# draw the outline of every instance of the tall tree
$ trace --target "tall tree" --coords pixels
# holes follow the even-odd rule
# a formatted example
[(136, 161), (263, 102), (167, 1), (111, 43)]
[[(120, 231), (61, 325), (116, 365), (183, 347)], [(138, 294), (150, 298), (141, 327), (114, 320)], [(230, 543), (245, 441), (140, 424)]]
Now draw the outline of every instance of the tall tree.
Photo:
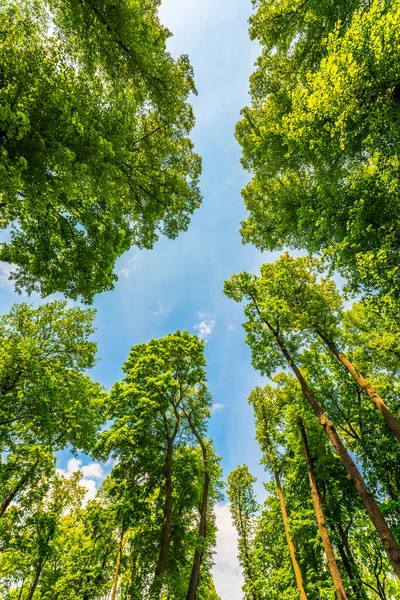
[(257, 388), (250, 393), (249, 402), (253, 405), (256, 421), (256, 437), (263, 455), (262, 462), (273, 474), (277, 490), (286, 539), (289, 550), (299, 596), (301, 600), (307, 600), (307, 594), (303, 576), (297, 556), (297, 551), (291, 535), (289, 518), (281, 480), (281, 470), (276, 448), (273, 439), (273, 435), (277, 433), (277, 424), (275, 407), (267, 404), (267, 399), (258, 388)]
[(316, 334), (326, 345), (332, 353), (370, 399), (396, 437), (400, 442), (400, 424), (378, 392), (341, 350), (338, 346), (341, 335), (340, 327), (343, 314), (343, 302), (335, 284), (333, 280), (323, 277), (323, 262), (309, 255), (293, 258), (286, 252), (273, 265), (262, 267), (265, 271), (274, 270), (274, 275), (288, 308), (291, 312), (290, 319), (301, 331), (308, 330)]
[(335, 427), (312, 392), (294, 357), (298, 354), (304, 341), (304, 337), (300, 336), (291, 318), (291, 312), (281, 292), (279, 282), (273, 265), (264, 265), (260, 277), (252, 276), (246, 273), (234, 275), (225, 284), (225, 293), (237, 302), (247, 299), (247, 304), (245, 308), (247, 339), (252, 351), (253, 365), (263, 373), (270, 376), (279, 367), (290, 367), (301, 387), (303, 395), (312, 408), (322, 427), (338, 454), (374, 525), (396, 574), (400, 577), (400, 549), (374, 497), (368, 488), (358, 468), (343, 443)]
[(6, 459), (0, 470), (1, 510), (2, 514), (30, 482), (40, 479), (42, 469), (46, 470), (52, 462), (52, 454), (69, 445), (73, 451), (82, 450), (88, 452), (94, 447), (96, 436), (103, 421), (103, 409), (104, 393), (100, 385), (92, 381), (86, 373), (95, 363), (96, 344), (89, 339), (93, 329), (94, 311), (77, 308), (66, 308), (65, 301), (56, 301), (34, 308), (24, 303), (14, 306), (9, 313), (0, 318), (0, 390), (1, 396), (0, 419), (0, 450), (5, 453)]
[(201, 202), (198, 184), (201, 165), (188, 136), (194, 124), (192, 109), (187, 101), (189, 93), (195, 92), (192, 70), (186, 55), (174, 60), (165, 48), (170, 33), (158, 20), (158, 0), (123, 0), (117, 4), (109, 0), (88, 0), (68, 2), (64, 0), (0, 0), (3, 27), (0, 54), (0, 170), (1, 174), (0, 201), (1, 227), (11, 233), (0, 247), (0, 259), (14, 265), (13, 277), (19, 290), (38, 291), (44, 296), (59, 290), (71, 298), (81, 297), (86, 302), (91, 302), (95, 293), (111, 289), (116, 279), (113, 269), (116, 259), (132, 245), (151, 249), (161, 233), (172, 239), (188, 227), (191, 215)]
[(255, 519), (258, 509), (258, 505), (254, 493), (253, 486), (256, 480), (250, 473), (247, 466), (244, 465), (231, 472), (228, 478), (228, 495), (230, 503), (230, 510), (233, 522), (238, 534), (238, 538), (239, 560), (242, 566), (245, 578), (245, 584), (244, 589), (246, 597), (252, 600), (258, 600), (253, 562), (253, 542)]
[[(182, 589), (178, 594), (196, 594), (203, 570), (207, 572), (204, 556), (209, 554), (209, 546), (213, 541), (213, 526), (209, 514), (216, 497), (218, 487), (219, 469), (211, 448), (205, 437), (206, 425), (211, 399), (206, 387), (204, 344), (197, 337), (179, 331), (172, 335), (133, 347), (123, 368), (125, 375), (124, 381), (115, 384), (110, 395), (109, 416), (114, 421), (109, 430), (102, 434), (99, 447), (101, 457), (111, 456), (119, 460), (112, 473), (119, 483), (121, 498), (137, 515), (128, 515), (128, 524), (134, 534), (135, 555), (142, 557), (145, 548), (148, 555), (143, 559), (148, 566), (141, 593), (158, 599), (164, 589), (172, 593), (173, 586), (181, 585)], [(193, 516), (197, 512), (199, 495), (200, 501), (198, 532), (190, 535), (196, 547), (188, 546), (188, 525), (192, 526)], [(181, 576), (174, 577), (177, 568)]]
[[(266, 443), (265, 430), (274, 446), (274, 461), (281, 473), (281, 480), (287, 512), (290, 516), (291, 535), (302, 570), (308, 597), (312, 600), (335, 597), (335, 590), (322, 541), (321, 531), (317, 524), (317, 514), (310, 495), (310, 486), (298, 424), (299, 414), (307, 429), (307, 442), (310, 452), (314, 476), (324, 517), (327, 534), (336, 557), (341, 556), (337, 563), (347, 596), (361, 600), (376, 598), (371, 589), (385, 589), (388, 596), (395, 598), (400, 584), (392, 575), (378, 538), (355, 490), (327, 438), (321, 435), (320, 427), (302, 394), (299, 384), (290, 373), (280, 373), (273, 377), (273, 383), (260, 388), (256, 387), (251, 393), (249, 399), (254, 408), (256, 420), (256, 433), (263, 455), (263, 462), (271, 469), (270, 452)], [(262, 599), (297, 598), (299, 594), (294, 577), (288, 549), (285, 545), (282, 518), (274, 478), (264, 484), (269, 494), (261, 512), (255, 518), (253, 550), (253, 565), (257, 572), (258, 590)]]
[(315, 476), (312, 457), (310, 452), (304, 422), (300, 416), (298, 421), (307, 468), (310, 484), (311, 493), (314, 505), (316, 517), (324, 548), (326, 557), (328, 562), (335, 588), (338, 600), (346, 600), (347, 596), (343, 584), (340, 572), (338, 568), (330, 537), (328, 532), (325, 518), (322, 506), (322, 503)]

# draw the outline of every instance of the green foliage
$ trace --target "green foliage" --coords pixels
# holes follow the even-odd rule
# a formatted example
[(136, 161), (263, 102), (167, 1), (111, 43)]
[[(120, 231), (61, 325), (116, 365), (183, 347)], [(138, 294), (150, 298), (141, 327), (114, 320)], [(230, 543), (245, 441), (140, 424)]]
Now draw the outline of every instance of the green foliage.
[[(315, 518), (297, 420), (300, 414), (305, 424), (315, 474), (329, 533), (348, 598), (355, 600), (371, 600), (377, 598), (395, 599), (399, 592), (399, 585), (390, 573), (390, 568), (377, 536), (340, 462), (325, 437), (321, 436), (319, 426), (302, 395), (296, 380), (288, 374), (280, 373), (270, 384), (262, 388), (257, 387), (251, 392), (249, 400), (253, 407), (256, 421), (256, 436), (262, 452), (262, 461), (268, 471), (279, 470), (286, 505), (289, 516), (290, 530), (304, 578), (308, 598), (334, 600), (335, 595)], [(269, 495), (261, 507), (256, 503), (252, 486), (255, 480), (245, 467), (240, 467), (229, 476), (233, 520), (238, 532), (240, 550), (242, 541), (242, 532), (239, 507), (244, 508), (244, 515), (252, 515), (246, 530), (250, 543), (247, 563), (243, 551), (239, 551), (240, 562), (244, 572), (246, 597), (265, 600), (277, 599), (295, 600), (298, 595), (284, 530), (275, 481), (269, 480), (264, 484)]]
[[(113, 458), (113, 465), (94, 500), (84, 502), (85, 490), (80, 486), (81, 472), (65, 478), (56, 473), (53, 451), (61, 446), (46, 444), (39, 437), (34, 444), (17, 438), (13, 430), (8, 437), (13, 443), (0, 466), (0, 493), (2, 498), (23, 483), (0, 519), (0, 590), (8, 600), (25, 600), (59, 598), (74, 600), (99, 600), (110, 593), (116, 581), (117, 597), (134, 599), (148, 597), (179, 600), (186, 597), (196, 552), (202, 551), (196, 597), (200, 600), (218, 599), (211, 574), (216, 537), (214, 504), (221, 499), (220, 466), (212, 442), (206, 438), (211, 398), (206, 386), (204, 343), (195, 336), (178, 332), (161, 339), (133, 347), (123, 369), (126, 377), (113, 387), (107, 403), (109, 426), (99, 437), (95, 411), (88, 425), (83, 421), (88, 448), (103, 460)], [(70, 373), (93, 365), (95, 346), (86, 338), (92, 331), (93, 310), (65, 309), (64, 303), (57, 302), (34, 310), (22, 304), (6, 320), (10, 337), (12, 331), (16, 358), (18, 359), (17, 332), (28, 345), (27, 355), (35, 366), (42, 359), (49, 370), (58, 366), (58, 376), (68, 379)], [(158, 573), (165, 520), (169, 522), (168, 537), (168, 559), (164, 570)], [(26, 436), (31, 440), (30, 421), (26, 419)], [(203, 506), (205, 518), (204, 531), (200, 528)], [(80, 414), (76, 407), (75, 426), (79, 426)], [(86, 398), (86, 409), (94, 410)], [(97, 437), (97, 446), (93, 451), (93, 441)], [(166, 507), (171, 499), (171, 511)]]
[(250, 214), (242, 229), (243, 239), (254, 243), (261, 249), (276, 249), (288, 245), (314, 252), (324, 251), (333, 266), (346, 276), (352, 291), (378, 291), (398, 295), (399, 286), (398, 253), (399, 244), (397, 215), (399, 203), (398, 168), (398, 127), (400, 106), (398, 101), (400, 8), (398, 0), (359, 2), (261, 2), (252, 23), (251, 35), (261, 42), (263, 52), (252, 80), (252, 106), (243, 110), (243, 119), (237, 126), (237, 136), (243, 148), (243, 164), (254, 176), (244, 191), (244, 199)]
[(54, 451), (64, 448), (68, 444), (75, 450), (90, 451), (103, 418), (102, 412), (103, 392), (99, 384), (91, 381), (85, 371), (93, 366), (95, 361), (96, 344), (88, 338), (93, 332), (94, 311), (78, 308), (66, 308), (66, 301), (54, 301), (34, 309), (26, 303), (15, 305), (8, 314), (0, 318), (0, 385), (2, 401), (0, 411), (0, 442), (2, 451), (13, 449), (20, 443), (46, 445)]
[[(195, 550), (200, 546), (203, 552), (197, 596), (206, 598), (212, 581), (210, 573), (215, 536), (213, 505), (219, 498), (219, 485), (220, 469), (211, 442), (206, 442), (206, 421), (210, 414), (211, 398), (206, 386), (204, 343), (188, 333), (179, 331), (172, 335), (133, 347), (123, 368), (125, 378), (113, 386), (109, 402), (109, 416), (114, 422), (101, 436), (97, 453), (104, 459), (111, 457), (118, 461), (111, 473), (108, 483), (108, 493), (117, 507), (119, 521), (127, 536), (125, 555), (130, 565), (133, 557), (136, 565), (134, 575), (129, 575), (129, 567), (121, 573), (121, 589), (135, 597), (144, 597), (149, 593), (155, 597), (182, 598), (186, 597)], [(209, 474), (211, 482), (207, 504), (207, 526), (205, 539), (199, 538), (198, 529), (205, 479), (205, 469)], [(199, 445), (200, 439), (207, 449), (207, 463)], [(163, 548), (168, 557), (161, 570)], [(168, 536), (163, 534), (167, 522)]]
[(107, 0), (66, 1), (62, 0), (1, 0), (0, 5), (2, 24), (0, 52), (0, 226), (10, 232), (11, 240), (1, 242), (0, 259), (16, 266), (13, 276), (19, 290), (38, 291), (44, 296), (60, 290), (68, 296), (90, 302), (96, 293), (111, 289), (116, 279), (113, 270), (116, 259), (133, 245), (150, 249), (161, 234), (173, 238), (187, 228), (192, 212), (201, 204), (198, 182), (201, 166), (188, 135), (195, 121), (186, 97), (194, 90), (192, 70), (186, 55), (174, 60), (166, 50), (166, 41), (170, 33), (158, 21), (158, 1), (124, 0), (116, 4)]

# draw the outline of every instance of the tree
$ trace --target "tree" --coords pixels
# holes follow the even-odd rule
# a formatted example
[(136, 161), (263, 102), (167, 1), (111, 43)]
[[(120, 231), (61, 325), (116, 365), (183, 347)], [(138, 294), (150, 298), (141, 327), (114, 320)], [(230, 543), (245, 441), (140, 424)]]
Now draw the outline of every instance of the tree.
[(291, 311), (281, 291), (279, 278), (273, 265), (263, 265), (260, 277), (252, 276), (247, 273), (232, 276), (225, 284), (225, 293), (237, 302), (247, 299), (247, 304), (244, 310), (247, 320), (245, 327), (247, 334), (247, 342), (251, 347), (253, 363), (263, 374), (270, 376), (280, 367), (290, 367), (301, 387), (303, 395), (312, 408), (322, 427), (338, 454), (374, 525), (396, 574), (400, 577), (400, 549), (375, 499), (368, 488), (357, 466), (344, 445), (333, 424), (312, 392), (295, 359), (306, 339), (299, 334), (291, 318)]
[(347, 597), (336, 561), (332, 545), (327, 528), (321, 500), (315, 476), (313, 464), (313, 460), (310, 453), (305, 427), (302, 419), (299, 417), (298, 422), (302, 438), (302, 442), (310, 484), (311, 492), (315, 510), (316, 517), (324, 547), (325, 552), (335, 587), (337, 596), (339, 600), (345, 600)]
[[(297, 380), (290, 373), (278, 373), (268, 385), (252, 390), (249, 399), (253, 406), (256, 420), (256, 435), (263, 453), (262, 461), (270, 471), (273, 463), (280, 473), (280, 480), (290, 524), (290, 534), (296, 549), (297, 560), (302, 570), (308, 598), (315, 600), (336, 598), (331, 569), (328, 564), (323, 537), (328, 537), (347, 596), (359, 600), (376, 598), (372, 590), (384, 589), (388, 598), (397, 598), (399, 585), (391, 574), (389, 563), (385, 560), (378, 538), (355, 490), (344, 471), (339, 457), (334, 451), (326, 437), (321, 435), (319, 424), (302, 394)], [(300, 596), (294, 578), (288, 547), (284, 540), (282, 516), (278, 499), (275, 481), (273, 477), (265, 486), (269, 494), (261, 511), (254, 520), (253, 565), (257, 571), (260, 597), (274, 600), (282, 597), (291, 600)], [(302, 437), (299, 431), (299, 416), (307, 432), (307, 445), (312, 466), (313, 478), (319, 501), (318, 512), (310, 495), (309, 467), (305, 460)], [(325, 524), (325, 531), (323, 536), (317, 515), (320, 510)], [(272, 455), (270, 441), (273, 445)]]
[(259, 443), (263, 456), (262, 461), (266, 468), (272, 471), (274, 478), (278, 495), (287, 544), (289, 549), (293, 570), (300, 599), (307, 600), (306, 588), (300, 566), (297, 557), (297, 551), (290, 532), (290, 525), (281, 479), (281, 468), (279, 464), (278, 453), (276, 447), (277, 440), (275, 440), (278, 429), (277, 414), (274, 406), (267, 402), (267, 397), (258, 387), (250, 393), (249, 403), (253, 405), (256, 421), (256, 438)]
[(204, 482), (201, 497), (199, 526), (198, 529), (198, 542), (194, 554), (193, 562), (188, 591), (186, 600), (196, 600), (200, 576), (200, 569), (207, 547), (207, 530), (209, 526), (210, 499), (212, 504), (215, 499), (215, 494), (218, 490), (218, 479), (219, 469), (218, 462), (214, 455), (212, 445), (206, 441), (204, 436), (206, 428), (205, 417), (209, 415), (208, 408), (209, 401), (206, 390), (201, 390), (206, 393), (206, 399), (198, 391), (188, 404), (187, 409), (183, 403), (183, 411), (190, 428), (200, 447), (202, 456), (204, 475)]
[(113, 269), (116, 259), (133, 245), (151, 249), (161, 233), (172, 239), (188, 227), (191, 215), (200, 204), (198, 182), (201, 166), (188, 135), (194, 124), (192, 110), (186, 99), (195, 90), (192, 70), (186, 55), (174, 60), (165, 48), (169, 32), (158, 20), (158, 1), (124, 0), (116, 4), (108, 0), (88, 0), (68, 2), (64, 0), (2, 0), (0, 4), (3, 26), (0, 60), (0, 170), (2, 183), (0, 189), (1, 227), (11, 234), (0, 246), (0, 259), (16, 266), (12, 276), (19, 290), (38, 291), (44, 296), (59, 291), (72, 298), (80, 297), (89, 304), (96, 293), (111, 289), (116, 279)]
[(247, 598), (254, 600), (258, 600), (254, 570), (253, 551), (253, 542), (255, 522), (255, 518), (258, 511), (258, 505), (254, 493), (253, 486), (256, 480), (250, 473), (247, 466), (244, 465), (231, 472), (228, 478), (228, 495), (230, 503), (230, 510), (233, 522), (238, 534), (239, 561), (242, 566), (245, 578), (245, 583), (244, 590)]
[(320, 277), (323, 273), (323, 263), (309, 255), (295, 258), (286, 253), (274, 263), (275, 277), (291, 313), (291, 320), (299, 330), (308, 330), (317, 335), (326, 345), (332, 353), (354, 379), (358, 385), (368, 396), (396, 437), (400, 442), (400, 424), (380, 395), (356, 367), (338, 347), (341, 332), (340, 327), (343, 314), (343, 302), (333, 280), (325, 277)]
[(62, 516), (67, 510), (79, 506), (85, 493), (83, 488), (79, 486), (81, 474), (77, 473), (69, 479), (54, 473), (48, 478), (42, 480), (42, 486), (38, 489), (34, 498), (29, 503), (25, 502), (21, 511), (18, 507), (14, 510), (20, 514), (21, 520), (16, 522), (11, 539), (11, 543), (2, 556), (2, 560), (0, 564), (0, 578), (1, 584), (5, 584), (6, 593), (20, 584), (19, 596), (11, 595), (12, 598), (24, 598), (24, 600), (32, 600), (35, 596), (44, 597), (46, 588), (50, 587), (48, 579), (52, 580), (50, 564), (56, 553), (56, 541), (61, 525)]
[[(123, 368), (125, 379), (115, 384), (111, 392), (108, 417), (114, 421), (109, 430), (101, 435), (98, 452), (102, 458), (112, 457), (119, 459), (111, 474), (114, 487), (113, 498), (118, 498), (121, 509), (121, 523), (124, 522), (131, 546), (133, 565), (140, 564), (141, 572), (133, 574), (129, 587), (138, 594), (159, 598), (162, 593), (192, 598), (203, 584), (202, 578), (208, 579), (210, 552), (215, 542), (215, 529), (211, 515), (212, 507), (218, 496), (219, 467), (211, 445), (205, 436), (211, 398), (206, 386), (204, 343), (194, 336), (179, 331), (172, 335), (133, 347)], [(198, 511), (199, 523), (193, 518)]]
[(260, 249), (278, 249), (287, 246), (325, 253), (332, 265), (348, 278), (350, 290), (357, 292), (390, 294), (398, 299), (399, 289), (398, 249), (399, 245), (397, 214), (399, 203), (398, 167), (399, 78), (398, 67), (400, 8), (398, 0), (366, 2), (309, 2), (257, 2), (258, 10), (252, 21), (251, 35), (260, 41), (262, 48), (257, 70), (251, 80), (252, 105), (242, 111), (243, 118), (237, 127), (237, 137), (243, 149), (243, 164), (254, 176), (242, 193), (250, 214), (242, 229), (243, 241), (255, 243)]
[(95, 361), (96, 344), (89, 339), (93, 329), (94, 311), (77, 308), (66, 308), (66, 301), (56, 301), (34, 308), (24, 303), (14, 306), (9, 313), (0, 318), (0, 383), (1, 397), (0, 420), (0, 449), (5, 455), (5, 460), (0, 469), (1, 515), (19, 494), (51, 468), (53, 453), (69, 445), (73, 451), (82, 450), (88, 452), (94, 447), (96, 436), (103, 421), (103, 410), (104, 393), (100, 385), (92, 381), (85, 372), (93, 366)]

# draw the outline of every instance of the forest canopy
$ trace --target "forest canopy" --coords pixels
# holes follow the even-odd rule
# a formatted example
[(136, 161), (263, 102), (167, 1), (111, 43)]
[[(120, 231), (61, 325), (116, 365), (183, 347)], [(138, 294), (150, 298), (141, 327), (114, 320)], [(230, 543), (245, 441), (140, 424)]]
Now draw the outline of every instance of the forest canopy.
[[(248, 214), (241, 227), (242, 241), (282, 255), (257, 255), (258, 272), (226, 273), (223, 300), (241, 305), (248, 357), (254, 369), (248, 395), (264, 478), (262, 494), (252, 468), (242, 462), (228, 475), (217, 449), (237, 444), (243, 459), (248, 440), (231, 427), (233, 401), (221, 419), (223, 435), (212, 441), (210, 423), (216, 408), (205, 360), (219, 376), (217, 393), (227, 395), (229, 379), (243, 378), (240, 362), (206, 349), (211, 320), (194, 326), (195, 335), (175, 327), (185, 319), (186, 296), (176, 287), (174, 320), (164, 319), (152, 335), (140, 336), (137, 313), (124, 326), (123, 365), (112, 373), (114, 343), (97, 331), (97, 310), (87, 307), (98, 293), (114, 289), (116, 260), (133, 246), (151, 250), (161, 235), (173, 239), (186, 230), (200, 202), (201, 160), (190, 137), (195, 121), (189, 97), (197, 92), (188, 55), (173, 57), (167, 44), (171, 33), (159, 20), (160, 0), (0, 0), (0, 260), (10, 269), (16, 292), (33, 295), (34, 303), (17, 302), (0, 317), (0, 597), (5, 600), (219, 600), (214, 569), (217, 541), (217, 503), (229, 510), (236, 537), (245, 600), (398, 600), (400, 596), (400, 262), (400, 156), (400, 0), (254, 0), (249, 32), (260, 51), (250, 82), (250, 97), (235, 130), (249, 176), (242, 194)], [(109, 304), (106, 317), (114, 328), (119, 306)], [(212, 287), (209, 269), (200, 284)], [(90, 490), (84, 476), (95, 472)], [(187, 264), (189, 252), (176, 253)], [(148, 269), (147, 280), (158, 277)]]
[(108, 0), (61, 1), (27, 0), (1, 0), (0, 95), (0, 224), (6, 235), (0, 246), (0, 259), (12, 265), (17, 290), (38, 291), (45, 296), (57, 291), (90, 303), (96, 293), (112, 289), (116, 276), (113, 271), (116, 259), (132, 246), (151, 249), (161, 233), (172, 239), (186, 229), (193, 211), (199, 207), (201, 199), (198, 184), (201, 164), (189, 136), (195, 120), (187, 97), (195, 91), (191, 66), (186, 55), (174, 60), (165, 47), (170, 32), (157, 19), (158, 1), (124, 0), (115, 3)]

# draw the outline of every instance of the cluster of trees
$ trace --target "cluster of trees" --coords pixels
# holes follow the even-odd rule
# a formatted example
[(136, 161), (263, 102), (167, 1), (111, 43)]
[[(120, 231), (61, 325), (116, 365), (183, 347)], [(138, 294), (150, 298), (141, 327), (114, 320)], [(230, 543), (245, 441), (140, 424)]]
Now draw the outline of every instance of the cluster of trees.
[[(260, 275), (236, 274), (224, 285), (227, 296), (245, 304), (245, 327), (254, 365), (270, 382), (250, 392), (263, 463), (269, 473), (267, 501), (260, 507), (247, 466), (238, 467), (227, 479), (232, 518), (237, 529), (245, 597), (251, 600), (371, 600), (400, 598), (400, 510), (399, 279), (400, 0), (255, 0), (250, 33), (262, 48), (251, 82), (251, 106), (244, 109), (236, 133), (243, 150), (243, 164), (253, 175), (243, 194), (250, 215), (242, 227), (243, 239), (262, 250), (305, 249), (309, 254), (295, 258), (286, 253), (274, 263), (262, 265)], [(211, 573), (216, 530), (213, 507), (221, 497), (220, 464), (207, 431), (211, 400), (207, 387), (203, 343), (195, 336), (180, 332), (133, 347), (123, 368), (124, 376), (108, 393), (87, 374), (96, 361), (96, 346), (92, 340), (94, 311), (54, 301), (35, 309), (22, 302), (0, 319), (0, 595), (8, 600), (218, 599)], [(188, 57), (172, 58), (165, 48), (169, 32), (159, 21), (157, 0), (0, 0), (0, 225), (3, 231), (0, 259), (12, 265), (16, 289), (48, 295), (57, 292), (89, 304), (96, 293), (113, 288), (115, 260), (132, 245), (151, 249), (160, 234), (173, 238), (186, 228), (201, 199), (198, 186), (201, 164), (189, 136), (195, 120), (187, 97), (196, 90)], [(57, 451), (85, 452), (111, 467), (95, 499), (86, 502), (81, 472), (66, 475), (55, 468)], [(329, 275), (335, 271), (345, 277), (344, 298)], [(350, 307), (345, 301), (358, 294), (358, 301)]]
[[(400, 4), (397, 0), (371, 1), (255, 0), (250, 32), (262, 48), (251, 82), (251, 105), (243, 110), (236, 134), (243, 150), (243, 164), (253, 177), (242, 193), (250, 215), (242, 225), (242, 238), (263, 250), (278, 250), (287, 246), (310, 254), (292, 257), (287, 252), (274, 263), (263, 264), (258, 275), (239, 273), (225, 283), (225, 294), (237, 302), (244, 302), (245, 329), (254, 367), (269, 379), (267, 385), (255, 388), (250, 395), (263, 464), (269, 474), (266, 501), (260, 506), (254, 491), (255, 479), (244, 464), (230, 474), (228, 482), (232, 516), (239, 537), (239, 557), (245, 577), (244, 594), (247, 599), (315, 599), (394, 600), (400, 596), (400, 536), (399, 255), (399, 228)], [(342, 294), (332, 277), (334, 270), (345, 277)]]
[[(34, 309), (25, 304), (16, 305), (1, 321), (0, 381), (2, 401), (0, 412), (0, 448), (2, 456), (0, 467), (0, 596), (12, 600), (59, 598), (89, 600), (108, 598), (158, 598), (218, 599), (211, 576), (216, 531), (213, 508), (221, 494), (219, 461), (207, 432), (211, 400), (206, 384), (204, 343), (195, 336), (178, 332), (165, 338), (134, 346), (124, 367), (124, 380), (116, 383), (108, 395), (85, 372), (93, 365), (96, 347), (90, 339), (94, 314), (90, 309), (66, 308), (65, 302), (56, 301)], [(83, 451), (112, 466), (95, 499), (84, 503), (86, 490), (80, 483), (82, 472), (67, 476), (55, 468), (55, 452), (68, 448), (74, 452)]]
[[(0, 596), (8, 600), (152, 598), (218, 599), (211, 574), (216, 531), (213, 508), (221, 493), (219, 460), (206, 433), (211, 400), (206, 383), (204, 345), (196, 336), (178, 332), (165, 338), (133, 347), (124, 368), (124, 379), (107, 392), (87, 374), (96, 361), (96, 346), (92, 339), (94, 310), (68, 307), (65, 301), (54, 301), (35, 309), (22, 302), (0, 319)], [(160, 234), (173, 238), (188, 227), (191, 215), (201, 202), (198, 181), (202, 164), (189, 137), (195, 119), (187, 97), (195, 91), (192, 69), (186, 55), (174, 60), (165, 47), (170, 33), (158, 20), (159, 0), (0, 0), (0, 226), (3, 231), (0, 260), (10, 264), (17, 291), (38, 292), (44, 297), (56, 292), (90, 304), (96, 293), (111, 289), (116, 278), (113, 270), (116, 259), (132, 245), (151, 249)], [(84, 452), (110, 466), (109, 472), (95, 498), (86, 503), (81, 471), (68, 475), (55, 468), (58, 451)]]
[[(241, 559), (246, 575), (245, 590), (248, 598), (326, 598), (354, 598), (395, 599), (400, 592), (396, 577), (400, 577), (400, 515), (399, 510), (400, 478), (400, 408), (398, 382), (399, 370), (399, 324), (392, 319), (392, 311), (381, 311), (383, 305), (361, 302), (344, 311), (342, 298), (333, 280), (323, 276), (323, 262), (309, 255), (295, 259), (286, 254), (274, 263), (263, 265), (259, 276), (243, 273), (233, 276), (225, 285), (227, 295), (237, 301), (245, 301), (247, 342), (251, 349), (253, 366), (272, 380), (266, 387), (253, 390), (248, 401), (253, 405), (263, 462), (274, 478), (266, 486), (270, 493), (261, 514), (252, 493), (252, 477), (244, 466), (231, 474), (229, 493), (241, 543)], [(248, 515), (242, 523), (237, 515)]]
[(242, 227), (243, 238), (263, 250), (290, 247), (325, 253), (333, 266), (347, 278), (351, 290), (369, 293), (384, 291), (399, 297), (399, 273), (398, 262), (400, 225), (398, 219), (399, 194), (400, 76), (399, 70), (400, 34), (400, 5), (398, 0), (255, 0), (256, 12), (251, 20), (251, 36), (261, 44), (262, 52), (251, 80), (252, 105), (242, 110), (243, 118), (237, 127), (237, 137), (243, 149), (243, 165), (254, 175), (242, 194), (250, 215)]

